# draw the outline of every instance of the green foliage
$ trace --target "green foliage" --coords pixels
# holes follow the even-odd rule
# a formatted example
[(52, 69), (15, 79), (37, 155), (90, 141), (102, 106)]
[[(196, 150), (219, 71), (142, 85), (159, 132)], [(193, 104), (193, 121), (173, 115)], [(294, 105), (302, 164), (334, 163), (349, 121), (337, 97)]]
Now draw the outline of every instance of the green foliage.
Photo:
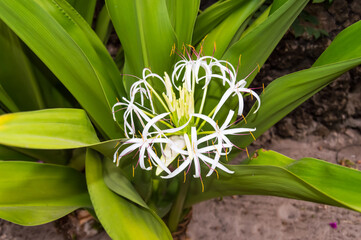
[(71, 168), (62, 166), (39, 163), (16, 161), (0, 161), (0, 172), (1, 176), (0, 183), (0, 217), (7, 220), (18, 224), (30, 226), (46, 223), (57, 219), (81, 207), (90, 208), (91, 205), (85, 180), (81, 173)]
[(266, 151), (260, 148), (248, 162), (235, 166), (228, 166), (236, 172), (235, 176), (221, 173), (218, 180), (215, 176), (204, 179), (205, 191), (202, 193), (198, 182), (194, 182), (192, 186), (186, 202), (187, 206), (215, 197), (240, 194), (245, 195), (270, 195), (311, 201), (349, 208), (357, 211), (361, 211), (361, 205), (359, 201), (361, 194), (354, 182), (360, 182), (361, 178), (361, 173), (356, 170), (347, 168), (311, 158), (305, 158), (298, 160), (294, 160), (278, 153), (271, 151)]
[[(150, 172), (139, 171), (132, 175), (132, 168), (137, 159), (136, 154), (123, 158), (118, 169), (110, 160), (123, 137), (124, 121), (119, 113), (118, 123), (113, 120), (112, 107), (117, 101), (128, 97), (130, 87), (136, 79), (132, 75), (142, 78), (142, 70), (147, 67), (157, 74), (170, 73), (179, 57), (171, 53), (175, 48), (181, 52), (183, 46), (192, 43), (197, 50), (202, 48), (205, 54), (212, 55), (216, 44), (215, 56), (239, 67), (237, 79), (242, 79), (258, 66), (262, 66), (292, 23), (296, 36), (305, 30), (316, 38), (326, 33), (311, 27), (318, 24), (317, 19), (303, 11), (308, 0), (283, 0), (265, 1), (237, 0), (219, 1), (199, 13), (200, 1), (182, 0), (107, 0), (94, 20), (96, 1), (70, 0), (30, 0), (24, 1), (2, 0), (0, 4), (0, 62), (4, 67), (0, 69), (0, 161), (0, 217), (22, 225), (35, 225), (55, 220), (78, 208), (92, 208), (107, 232), (114, 239), (172, 239), (169, 231), (160, 216), (175, 230), (184, 210), (193, 204), (210, 198), (236, 194), (255, 194), (272, 195), (324, 203), (361, 211), (359, 186), (361, 182), (360, 172), (311, 158), (294, 160), (272, 151), (259, 150), (247, 163), (227, 167), (236, 172), (232, 175), (219, 171), (220, 179), (213, 177), (203, 178), (205, 191), (197, 179), (188, 179), (185, 185), (181, 176), (167, 181)], [(311, 68), (287, 75), (273, 81), (261, 96), (261, 106), (257, 114), (250, 114), (240, 126), (257, 128), (254, 135), (259, 136), (287, 114), (342, 74), (361, 63), (361, 22), (357, 22), (340, 33)], [(117, 57), (113, 60), (105, 47), (113, 26), (120, 41)], [(210, 97), (207, 101), (219, 102), (221, 95), (218, 85), (212, 82), (209, 87)], [(238, 136), (231, 140), (239, 146), (247, 146), (254, 140), (249, 136)], [(256, 71), (246, 79), (249, 85), (256, 75)], [(236, 106), (231, 100), (226, 105), (234, 110)], [(303, 27), (300, 18), (312, 25)], [(155, 89), (159, 82), (154, 82)]]
[(48, 109), (45, 110), (26, 112), (6, 114), (0, 116), (0, 143), (11, 146), (42, 149), (62, 149), (82, 147), (90, 144), (94, 144), (99, 142), (94, 130), (84, 111), (79, 109)]
[(107, 187), (103, 179), (103, 174), (101, 161), (97, 153), (92, 150), (88, 150), (86, 162), (86, 175), (89, 192), (94, 209), (98, 217), (109, 235), (114, 239), (173, 239), (164, 223), (155, 213), (148, 209), (135, 204), (135, 203), (127, 200), (113, 192)]

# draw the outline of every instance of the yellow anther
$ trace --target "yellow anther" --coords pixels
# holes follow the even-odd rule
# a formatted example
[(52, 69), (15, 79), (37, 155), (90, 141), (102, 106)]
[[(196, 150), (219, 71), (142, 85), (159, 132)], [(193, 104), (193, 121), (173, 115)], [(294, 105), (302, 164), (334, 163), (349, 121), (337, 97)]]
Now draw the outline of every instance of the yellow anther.
[(116, 166), (119, 166), (119, 153), (117, 152)]
[(142, 133), (138, 130), (139, 133), (143, 141), (144, 141), (144, 139)]
[(249, 153), (247, 148), (246, 146), (246, 151), (248, 158), (250, 158)]
[(186, 171), (184, 171), (184, 184), (186, 181)]
[(212, 144), (215, 148), (218, 154), (219, 154), (219, 152), (217, 148), (216, 148), (213, 140), (212, 139)]
[(263, 89), (263, 93), (264, 95), (265, 91), (264, 83), (262, 85)]
[(242, 116), (245, 122), (246, 125), (247, 123), (246, 119), (243, 114), (242, 115)]
[(254, 140), (256, 141), (256, 139), (251, 131), (250, 132), (250, 133)]
[(120, 144), (120, 140), (115, 146), (114, 148), (115, 148)]
[(192, 49), (196, 52), (196, 50), (192, 45), (188, 44), (187, 46)]
[(135, 174), (135, 169), (133, 164), (132, 168), (133, 172), (133, 178)]
[(260, 68), (259, 64), (257, 64), (258, 70), (258, 72), (260, 72)]
[(203, 180), (201, 178), (202, 191), (203, 193), (204, 191), (204, 187)]
[(203, 43), (208, 36), (208, 33), (202, 40)]

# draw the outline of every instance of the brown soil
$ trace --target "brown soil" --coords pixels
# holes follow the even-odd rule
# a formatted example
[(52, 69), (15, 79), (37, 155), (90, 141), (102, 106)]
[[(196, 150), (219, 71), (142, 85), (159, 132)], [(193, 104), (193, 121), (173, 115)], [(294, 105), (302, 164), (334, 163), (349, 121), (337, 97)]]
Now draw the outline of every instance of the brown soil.
[[(361, 239), (361, 214), (350, 210), (302, 201), (266, 196), (232, 196), (203, 202), (193, 207), (193, 217), (187, 232), (187, 238), (192, 240), (235, 239), (250, 239), (254, 240), (269, 239), (285, 240), (342, 239)], [(359, 67), (345, 74), (329, 86), (324, 89), (282, 120), (255, 142), (254, 149), (263, 148), (274, 150), (296, 159), (304, 157), (313, 157), (356, 168), (361, 170), (361, 68)], [(331, 41), (341, 30), (360, 19), (361, 13), (361, 1), (335, 0), (331, 7), (327, 8), (321, 4), (309, 5), (306, 10), (317, 17), (320, 21), (319, 27), (325, 29), (329, 32), (329, 37), (324, 37), (316, 40), (306, 34), (299, 38), (295, 38), (291, 32), (287, 33), (262, 69), (260, 73), (255, 80), (254, 84), (268, 83), (276, 78), (292, 72), (310, 67), (317, 58), (331, 42)], [(333, 228), (328, 224), (337, 223), (337, 229)]]
[[(187, 231), (187, 238), (192, 240), (205, 239), (250, 239), (254, 240), (263, 239), (305, 240), (322, 239), (361, 239), (361, 214), (354, 211), (307, 202), (267, 196), (232, 196), (203, 202), (193, 207), (193, 216)], [(313, 157), (356, 168), (361, 170), (361, 69), (360, 67), (343, 75), (336, 81), (306, 102), (258, 139), (252, 146), (254, 150), (260, 147), (277, 151), (296, 159), (304, 157)], [(276, 78), (295, 71), (310, 67), (331, 41), (341, 30), (359, 20), (361, 15), (361, 2), (357, 0), (335, 0), (329, 9), (323, 4), (312, 4), (305, 9), (320, 20), (320, 24), (316, 27), (324, 29), (329, 33), (329, 37), (322, 37), (317, 40), (305, 34), (299, 38), (295, 38), (291, 31), (287, 33), (262, 69), (255, 81), (255, 85), (267, 84)], [(82, 221), (81, 213), (77, 212), (55, 222), (35, 227), (24, 227), (0, 220), (0, 240), (26, 240), (41, 239), (62, 240), (67, 239), (106, 240), (110, 239), (104, 231), (100, 230), (93, 220)], [(338, 227), (334, 229), (328, 224), (335, 221)], [(209, 4), (213, 1), (209, 0), (203, 4)]]

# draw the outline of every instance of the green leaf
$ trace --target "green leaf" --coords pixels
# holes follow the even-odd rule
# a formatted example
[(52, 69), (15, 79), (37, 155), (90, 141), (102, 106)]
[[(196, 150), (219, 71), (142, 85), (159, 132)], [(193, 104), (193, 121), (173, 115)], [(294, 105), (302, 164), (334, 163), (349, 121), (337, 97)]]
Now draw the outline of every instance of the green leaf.
[(99, 142), (95, 132), (85, 112), (79, 109), (49, 109), (47, 110), (41, 110), (37, 111), (6, 114), (0, 116), (0, 143), (5, 145), (28, 148), (49, 149), (61, 149), (82, 147)]
[(0, 83), (0, 101), (1, 105), (11, 112), (15, 112), (19, 111), (18, 107), (17, 106), (14, 102), (8, 95), (1, 85)]
[(68, 0), (68, 1), (78, 12), (90, 26), (92, 25), (96, 4), (97, 1), (95, 0)]
[(106, 44), (107, 43), (113, 26), (112, 25), (111, 21), (106, 5), (104, 5), (98, 15), (96, 23), (95, 31), (104, 44)]
[(25, 52), (31, 64), (32, 69), (35, 77), (39, 85), (45, 105), (45, 108), (70, 108), (76, 106), (80, 106), (76, 100), (64, 86), (56, 77), (46, 66), (31, 50), (27, 48)]
[(145, 208), (149, 208), (144, 201), (137, 192), (131, 183), (124, 175), (121, 168), (117, 167), (116, 166), (113, 162), (113, 161), (107, 158), (103, 160), (104, 173), (104, 181), (109, 188), (116, 193), (124, 198), (125, 198)]
[[(257, 114), (252, 114), (256, 106), (253, 107), (247, 117), (247, 126), (243, 122), (243, 126), (254, 127), (258, 130), (253, 134), (257, 137), (259, 136), (294, 109), (319, 91), (345, 72), (361, 64), (361, 20), (341, 32), (311, 68), (290, 74), (282, 77), (275, 80), (265, 89), (265, 93), (261, 95), (261, 106)], [(254, 139), (250, 136), (245, 136), (242, 138), (233, 138), (235, 144), (246, 146), (250, 144)]]
[(261, 149), (254, 155), (248, 163), (235, 166), (226, 166), (236, 172), (233, 174), (229, 174), (219, 171), (219, 180), (215, 177), (210, 177), (203, 179), (205, 188), (204, 194), (201, 191), (200, 184), (194, 181), (187, 199), (187, 205), (189, 206), (201, 201), (216, 197), (239, 194), (246, 195), (270, 195), (304, 200), (327, 204), (347, 208), (361, 212), (361, 192), (359, 188), (361, 181), (361, 172), (356, 170), (329, 163), (324, 161), (311, 158), (304, 158), (296, 161), (278, 153)]
[(112, 239), (172, 239), (172, 237), (162, 220), (153, 212), (125, 199), (108, 189), (103, 179), (103, 172), (101, 160), (94, 150), (88, 149), (86, 161), (86, 175), (89, 193), (96, 213), (104, 228)]
[[(234, 66), (238, 65), (240, 54), (241, 56), (241, 62), (238, 74), (239, 78), (243, 78), (249, 74), (257, 65), (262, 66), (278, 43), (284, 34), (289, 28), (297, 16), (307, 4), (308, 0), (275, 0), (273, 4), (278, 6), (276, 7), (272, 7), (271, 12), (275, 11), (269, 15), (268, 18), (254, 28), (253, 31), (249, 32), (241, 38), (241, 39), (228, 49), (222, 58), (227, 60)], [(256, 74), (255, 73), (248, 77), (247, 82), (249, 84)]]
[[(7, 107), (10, 111), (25, 110), (35, 110), (44, 108), (44, 103), (38, 83), (35, 78), (30, 62), (24, 52), (20, 41), (16, 35), (8, 28), (4, 22), (0, 20), (0, 62), (1, 66), (0, 71), (0, 99)], [(16, 107), (13, 105), (16, 104)]]
[(178, 48), (180, 48), (184, 45), (192, 44), (192, 38), (195, 22), (199, 9), (200, 4), (200, 0), (181, 0), (183, 1), (175, 0), (166, 0), (169, 15), (170, 19), (178, 40)]
[(14, 160), (31, 161), (36, 161), (36, 159), (30, 157), (15, 150), (15, 149), (1, 145), (0, 146), (0, 160)]
[[(106, 0), (107, 7), (116, 31), (125, 53), (125, 60), (124, 73), (141, 77), (144, 68), (150, 68), (154, 73), (162, 74), (172, 68), (174, 56), (170, 56), (172, 47), (177, 41), (173, 28), (170, 21), (165, 0), (150, 0), (146, 1), (138, 0), (129, 1), (125, 0)], [(124, 77), (124, 84), (128, 90), (133, 82), (137, 80), (135, 77)]]
[(25, 161), (33, 161), (31, 162), (41, 161), (47, 163), (63, 165), (67, 164), (70, 158), (72, 153), (66, 150), (48, 150), (30, 149), (11, 147), (7, 147), (0, 144), (0, 160), (4, 160)]
[(0, 161), (0, 217), (8, 221), (27, 226), (43, 224), (57, 219), (81, 207), (91, 207), (91, 205), (85, 182), (84, 175), (72, 168), (55, 165), (27, 162)]
[(0, 1), (0, 17), (32, 50), (49, 68), (73, 95), (83, 107), (88, 112), (99, 128), (106, 135), (113, 138), (121, 136), (120, 128), (112, 119), (111, 107), (116, 101), (117, 97), (125, 96), (125, 92), (121, 82), (121, 77), (115, 64), (102, 43), (90, 27), (72, 7), (64, 0), (30, 0), (23, 2), (8, 0)]
[(209, 7), (197, 17), (194, 30), (193, 39), (193, 45), (196, 45), (198, 43), (211, 31), (220, 23), (230, 15), (234, 10), (239, 8), (238, 7), (244, 3), (244, 0), (231, 0), (227, 1), (220, 2), (215, 3)]
[(214, 58), (221, 58), (228, 47), (234, 36), (242, 25), (262, 4), (264, 0), (256, 0), (252, 1), (238, 1), (243, 3), (237, 6), (237, 8), (232, 9), (232, 13), (231, 13), (216, 27), (210, 31), (204, 41), (203, 45), (204, 55), (212, 56), (214, 49), (214, 43), (216, 46), (216, 50), (214, 53)]
[[(39, 149), (32, 149), (24, 148), (12, 147), (12, 149), (18, 152), (26, 155), (30, 157), (34, 158), (38, 161), (42, 161), (42, 162), (55, 164), (62, 165), (66, 165), (69, 161), (72, 155), (73, 154), (71, 150), (59, 150)], [(19, 160), (23, 160), (21, 159), (16, 159)]]
[(342, 31), (342, 32), (338, 34), (331, 44), (322, 54), (313, 65), (313, 67), (321, 66), (335, 63), (345, 61), (352, 59), (361, 59), (361, 21), (358, 21)]

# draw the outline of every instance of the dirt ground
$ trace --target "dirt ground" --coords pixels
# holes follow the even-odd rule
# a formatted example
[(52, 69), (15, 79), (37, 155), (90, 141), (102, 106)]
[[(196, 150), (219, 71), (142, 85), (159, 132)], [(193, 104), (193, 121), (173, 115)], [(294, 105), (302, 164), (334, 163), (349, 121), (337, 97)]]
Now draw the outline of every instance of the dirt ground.
[[(192, 219), (188, 227), (187, 238), (192, 240), (239, 239), (263, 240), (267, 239), (288, 240), (312, 240), (361, 239), (361, 214), (350, 210), (302, 201), (266, 196), (233, 196), (220, 199), (210, 200), (194, 206)], [(312, 157), (355, 168), (361, 170), (361, 67), (344, 74), (344, 75), (307, 101), (281, 121), (254, 143), (254, 149), (263, 148), (277, 151), (295, 159), (306, 157)], [(291, 31), (287, 33), (264, 66), (254, 82), (257, 85), (266, 84), (276, 78), (292, 72), (310, 67), (317, 58), (341, 30), (360, 19), (361, 13), (361, 2), (354, 0), (334, 0), (332, 5), (312, 4), (305, 8), (307, 12), (317, 17), (319, 21), (318, 28), (327, 30), (329, 36), (316, 39), (304, 34), (299, 38), (295, 38)], [(336, 223), (337, 228), (332, 228), (329, 223)]]
[[(312, 240), (361, 239), (361, 214), (350, 210), (296, 200), (265, 196), (232, 196), (208, 201), (193, 206), (193, 216), (186, 233), (187, 239), (194, 240), (232, 239), (261, 240), (267, 239), (288, 240)], [(361, 169), (361, 66), (342, 76), (336, 81), (306, 102), (258, 139), (252, 146), (253, 150), (261, 148), (274, 150), (296, 159), (304, 157), (312, 157), (321, 159), (355, 168)], [(331, 6), (324, 4), (313, 4), (305, 8), (309, 13), (317, 17), (319, 21), (317, 28), (326, 30), (329, 34), (316, 40), (304, 33), (300, 38), (295, 38), (291, 31), (287, 33), (269, 59), (263, 67), (254, 84), (259, 86), (263, 83), (267, 84), (276, 78), (298, 70), (310, 67), (315, 60), (332, 40), (341, 30), (360, 19), (361, 13), (361, 0), (334, 0)], [(77, 212), (69, 215), (56, 222), (34, 227), (22, 227), (0, 219), (0, 240), (35, 240), (39, 239), (60, 240), (74, 239), (89, 240), (106, 240), (110, 239), (94, 220), (83, 221), (84, 217), (82, 212)], [(336, 223), (337, 228), (330, 227), (330, 223)]]
[[(187, 237), (192, 240), (198, 240), (205, 239), (209, 240), (224, 239), (242, 239), (263, 240), (267, 239), (288, 240), (304, 240), (325, 239), (332, 240), (361, 239), (361, 214), (350, 210), (297, 200), (266, 196), (233, 196), (223, 198), (222, 200), (216, 199), (204, 202), (194, 206), (192, 220), (188, 228)], [(304, 157), (312, 157), (328, 160), (335, 163), (343, 163), (361, 170), (361, 136), (357, 130), (349, 129), (343, 133), (331, 132), (327, 138), (308, 136), (300, 140), (274, 138), (270, 144), (264, 144), (265, 148), (274, 150), (296, 159)], [(328, 224), (337, 223), (337, 229), (333, 228)]]
[[(186, 234), (188, 240), (242, 239), (263, 240), (267, 239), (288, 240), (308, 240), (321, 239), (336, 240), (361, 239), (361, 214), (350, 210), (302, 201), (266, 196), (232, 196), (221, 199), (214, 199), (193, 206), (193, 215)], [(261, 147), (274, 150), (296, 159), (303, 157), (313, 157), (327, 160), (334, 163), (343, 164), (356, 168), (361, 169), (361, 133), (357, 130), (349, 128), (342, 132), (333, 131), (326, 137), (309, 135), (301, 139), (281, 138), (273, 133), (275, 129), (268, 132), (254, 144), (253, 149)], [(33, 227), (23, 227), (4, 221), (0, 221), (0, 240), (31, 240), (42, 239), (61, 240), (72, 239), (95, 240), (106, 240), (110, 239), (104, 231), (94, 229), (94, 222), (88, 220), (79, 225), (79, 218), (72, 214), (57, 222)], [(333, 228), (328, 224), (337, 223), (337, 229)]]

